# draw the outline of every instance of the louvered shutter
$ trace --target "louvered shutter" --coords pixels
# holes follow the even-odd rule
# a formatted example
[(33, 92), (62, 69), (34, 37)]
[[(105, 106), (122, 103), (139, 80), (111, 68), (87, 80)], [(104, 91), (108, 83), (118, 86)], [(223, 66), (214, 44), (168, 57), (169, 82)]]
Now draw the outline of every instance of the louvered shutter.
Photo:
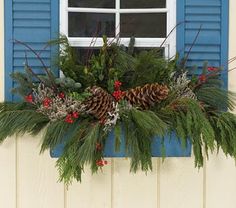
[(16, 39), (28, 44), (37, 52), (40, 53), (46, 66), (50, 67), (52, 60), (53, 55), (55, 48), (51, 47), (44, 48), (49, 40), (56, 38), (58, 36), (59, 28), (59, 5), (58, 0), (5, 0), (5, 55), (6, 53), (5, 62), (5, 100), (14, 100), (17, 98), (11, 95), (10, 90), (14, 85), (9, 75), (14, 71), (22, 71), (24, 67), (25, 57), (25, 51), (26, 51), (29, 63), (37, 74), (43, 74), (42, 66), (38, 59), (35, 56), (35, 55), (28, 50), (22, 45), (13, 43), (13, 40)]
[[(204, 61), (208, 61), (210, 66), (224, 66), (227, 71), (228, 49), (228, 9), (229, 5), (228, 0), (178, 0), (177, 18), (177, 22), (186, 22), (178, 28), (177, 37), (177, 50), (181, 55), (182, 57), (187, 54), (198, 32), (200, 27), (202, 27), (196, 42), (193, 46), (188, 59), (187, 66), (192, 67), (190, 66), (196, 65), (199, 70), (194, 71), (196, 74), (200, 73), (200, 68), (202, 67)], [(227, 73), (222, 73), (223, 79), (227, 82)]]

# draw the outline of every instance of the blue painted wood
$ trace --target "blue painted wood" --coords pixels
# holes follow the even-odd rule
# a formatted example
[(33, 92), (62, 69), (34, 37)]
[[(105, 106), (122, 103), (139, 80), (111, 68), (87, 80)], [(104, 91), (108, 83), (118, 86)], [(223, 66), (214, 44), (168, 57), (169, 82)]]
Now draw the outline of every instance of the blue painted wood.
[(9, 75), (12, 71), (13, 67), (13, 46), (12, 42), (13, 36), (13, 22), (12, 18), (13, 14), (12, 7), (12, 1), (6, 0), (5, 0), (4, 5), (4, 11), (5, 11), (4, 15), (5, 15), (4, 19), (5, 21), (4, 30), (5, 46), (4, 44), (5, 56), (5, 75), (4, 73), (5, 79), (5, 88), (4, 99), (10, 101), (14, 98), (10, 92), (11, 87), (12, 89), (13, 84), (11, 79), (9, 76)]
[[(214, 66), (225, 66), (224, 70), (227, 71), (228, 47), (228, 11), (229, 5), (228, 0), (183, 0), (184, 4), (178, 6), (179, 13), (184, 12), (184, 16), (185, 24), (181, 29), (183, 36), (177, 37), (177, 51), (180, 51), (181, 57), (187, 54), (201, 25), (202, 29), (198, 38), (190, 53), (189, 58), (187, 64), (188, 68), (196, 64), (197, 68), (193, 73), (200, 74), (203, 61), (208, 61), (209, 65)], [(227, 73), (222, 73), (222, 78), (227, 85), (228, 77)], [(182, 15), (181, 17), (179, 21), (183, 19)], [(180, 29), (178, 33), (180, 35)]]
[[(181, 141), (173, 134), (171, 135), (166, 135), (164, 139), (156, 137), (157, 138), (153, 138), (152, 145), (152, 156), (155, 157), (190, 157), (191, 155), (191, 144), (190, 140), (188, 140), (186, 146), (182, 145)], [(106, 141), (106, 143), (104, 149), (104, 157), (126, 157), (130, 156), (129, 152), (126, 151), (125, 138), (123, 135), (121, 138), (121, 143), (119, 151), (115, 151), (115, 145), (114, 132), (111, 132)], [(63, 151), (67, 138), (64, 139), (65, 142), (58, 145), (53, 149), (50, 152), (51, 157), (55, 158), (60, 157)], [(165, 150), (164, 152), (162, 151)]]
[(222, 8), (221, 19), (222, 19), (221, 26), (221, 66), (224, 66), (224, 72), (222, 75), (222, 77), (225, 82), (225, 88), (228, 89), (228, 72), (227, 74), (228, 68), (228, 56), (229, 34), (229, 0), (222, 0)]
[[(57, 47), (47, 47), (45, 50), (44, 48), (48, 41), (57, 38), (59, 34), (59, 0), (15, 0), (13, 1), (5, 0), (5, 49), (6, 53), (5, 62), (5, 67), (6, 71), (5, 76), (5, 99), (9, 101), (16, 100), (18, 99), (17, 96), (11, 96), (10, 89), (15, 85), (10, 78), (9, 74), (15, 71), (21, 71), (24, 69), (25, 55), (25, 51), (27, 53), (29, 64), (37, 74), (43, 74), (42, 65), (32, 53), (27, 49), (23, 46), (18, 44), (14, 44), (12, 40), (16, 39), (26, 43), (38, 52), (42, 52), (41, 56), (45, 62), (46, 66), (51, 67), (52, 63), (52, 58), (56, 56), (54, 55), (58, 49)], [(58, 74), (58, 70), (55, 70), (55, 73)]]

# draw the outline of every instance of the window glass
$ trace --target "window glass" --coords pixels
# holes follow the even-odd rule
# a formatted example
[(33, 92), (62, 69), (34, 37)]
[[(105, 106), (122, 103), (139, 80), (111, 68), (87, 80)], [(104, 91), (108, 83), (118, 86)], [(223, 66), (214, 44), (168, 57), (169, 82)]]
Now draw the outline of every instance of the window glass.
[(102, 37), (102, 35), (105, 35), (109, 37), (114, 37), (115, 35), (115, 14), (95, 13), (79, 13), (69, 12), (69, 18), (68, 33), (69, 37)]
[(144, 1), (140, 0), (121, 0), (121, 8), (165, 8), (166, 6), (166, 0), (142, 0)]
[(120, 23), (120, 36), (123, 37), (132, 37), (130, 36), (139, 37), (154, 38), (154, 37), (158, 38), (162, 38), (166, 37), (166, 13), (153, 13), (149, 14), (143, 13), (139, 13), (141, 14), (121, 14)]
[(69, 0), (68, 3), (69, 7), (78, 7), (95, 8), (115, 8), (115, 0)]

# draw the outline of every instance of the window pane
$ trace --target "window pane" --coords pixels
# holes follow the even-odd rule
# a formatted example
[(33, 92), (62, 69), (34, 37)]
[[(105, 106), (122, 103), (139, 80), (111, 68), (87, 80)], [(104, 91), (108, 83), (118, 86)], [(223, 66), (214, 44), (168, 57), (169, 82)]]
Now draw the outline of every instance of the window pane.
[(115, 35), (115, 14), (92, 13), (74, 13), (70, 12), (69, 15), (69, 27), (68, 29), (69, 37), (102, 37), (102, 35), (105, 35), (109, 37), (114, 37)]
[(115, 8), (115, 0), (69, 0), (68, 3), (69, 7), (79, 7), (96, 8)]
[(76, 47), (73, 49), (75, 49), (77, 57), (78, 63), (83, 64), (88, 64), (88, 60), (93, 56), (91, 55), (98, 55), (100, 51), (100, 48), (91, 48), (93, 47), (87, 48)]
[(121, 0), (121, 8), (165, 8), (166, 6), (166, 0)]
[(166, 13), (159, 13), (157, 14), (154, 13), (150, 14), (121, 14), (120, 27), (120, 36), (123, 37), (132, 37), (130, 36), (139, 37), (143, 37), (152, 38), (156, 37), (157, 38), (166, 37)]

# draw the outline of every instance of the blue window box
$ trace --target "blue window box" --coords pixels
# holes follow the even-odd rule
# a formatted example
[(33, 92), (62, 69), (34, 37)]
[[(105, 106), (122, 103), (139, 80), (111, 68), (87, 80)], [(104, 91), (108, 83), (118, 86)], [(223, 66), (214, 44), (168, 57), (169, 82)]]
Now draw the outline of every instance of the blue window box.
[[(190, 140), (187, 141), (186, 148), (183, 148), (180, 140), (176, 137), (174, 133), (170, 135), (166, 136), (163, 140), (157, 137), (153, 139), (152, 148), (152, 156), (155, 157), (162, 157), (162, 150), (164, 146), (165, 153), (165, 157), (190, 157), (191, 155), (191, 145), (192, 147)], [(115, 150), (115, 143), (114, 134), (115, 133), (111, 132), (107, 139), (104, 149), (104, 157), (113, 157), (115, 158), (128, 157), (128, 156), (125, 149), (125, 138), (123, 137), (121, 138), (121, 142), (120, 149), (117, 153)], [(50, 152), (51, 157), (54, 158), (60, 157), (62, 155), (64, 147), (64, 143), (58, 145), (53, 149)]]

